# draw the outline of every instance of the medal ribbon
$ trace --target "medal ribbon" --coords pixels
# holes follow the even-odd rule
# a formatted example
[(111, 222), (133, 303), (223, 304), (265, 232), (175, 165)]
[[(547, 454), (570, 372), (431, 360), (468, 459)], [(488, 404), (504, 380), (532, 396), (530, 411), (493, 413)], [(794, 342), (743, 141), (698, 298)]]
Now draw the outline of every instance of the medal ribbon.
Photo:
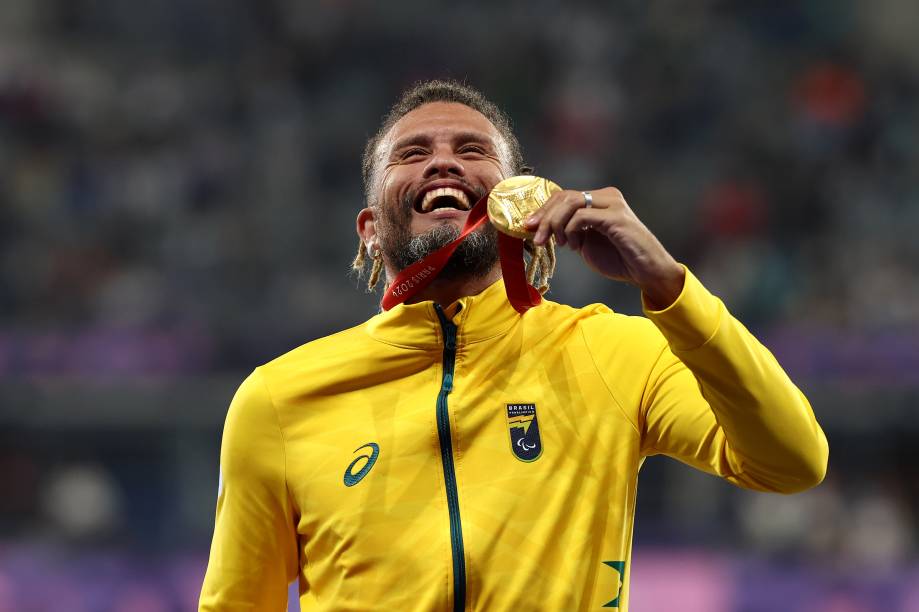
[[(487, 221), (487, 195), (481, 198), (470, 211), (460, 234), (456, 239), (401, 271), (387, 289), (381, 301), (382, 309), (388, 311), (393, 307), (408, 300), (429, 285), (438, 275), (461, 242), (471, 233), (480, 227)], [(539, 292), (526, 282), (523, 254), (523, 241), (499, 232), (498, 237), (499, 255), (508, 299), (514, 308), (522, 314), (531, 307), (537, 305), (542, 301)]]

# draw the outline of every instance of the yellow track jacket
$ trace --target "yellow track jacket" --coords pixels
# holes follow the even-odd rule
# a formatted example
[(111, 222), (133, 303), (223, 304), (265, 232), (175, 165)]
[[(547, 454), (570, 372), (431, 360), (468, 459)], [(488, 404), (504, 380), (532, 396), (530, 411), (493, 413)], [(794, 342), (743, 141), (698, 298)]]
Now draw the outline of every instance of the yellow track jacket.
[(629, 565), (638, 472), (644, 457), (662, 453), (749, 489), (790, 493), (817, 485), (825, 474), (829, 447), (808, 403), (767, 350), (688, 271), (683, 292), (671, 307), (639, 317), (617, 315), (601, 304), (578, 309), (548, 301), (520, 315), (509, 305), (501, 281), (444, 309), (430, 302), (399, 306), (347, 331), (308, 343), (255, 370), (241, 386), (230, 407), (223, 435), (216, 527), (199, 609), (285, 611), (288, 584), (297, 578), (303, 611), (437, 610), (528, 611), (627, 610)]

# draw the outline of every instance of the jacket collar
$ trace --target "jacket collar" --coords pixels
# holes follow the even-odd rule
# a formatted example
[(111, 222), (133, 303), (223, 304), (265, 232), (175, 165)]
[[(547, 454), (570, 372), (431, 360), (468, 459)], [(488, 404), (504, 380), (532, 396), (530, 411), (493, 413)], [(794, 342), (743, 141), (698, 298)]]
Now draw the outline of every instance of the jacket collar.
[[(500, 279), (477, 295), (467, 296), (444, 308), (444, 312), (458, 327), (457, 342), (459, 346), (482, 341), (504, 334), (522, 317), (511, 305), (506, 296), (504, 282)], [(367, 330), (370, 336), (385, 343), (408, 348), (430, 349), (443, 348), (443, 337), (440, 323), (432, 301), (426, 301), (408, 305), (402, 303), (388, 311), (379, 313), (367, 322)]]

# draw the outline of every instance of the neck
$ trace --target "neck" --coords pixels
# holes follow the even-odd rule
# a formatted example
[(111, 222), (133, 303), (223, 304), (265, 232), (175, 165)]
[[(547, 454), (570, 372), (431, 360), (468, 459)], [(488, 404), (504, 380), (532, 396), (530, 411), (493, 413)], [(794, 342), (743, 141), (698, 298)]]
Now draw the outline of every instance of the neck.
[(479, 294), (501, 277), (501, 267), (496, 264), (486, 275), (474, 278), (468, 277), (453, 279), (437, 279), (405, 303), (418, 303), (424, 301), (433, 301), (443, 306), (449, 305), (463, 297)]

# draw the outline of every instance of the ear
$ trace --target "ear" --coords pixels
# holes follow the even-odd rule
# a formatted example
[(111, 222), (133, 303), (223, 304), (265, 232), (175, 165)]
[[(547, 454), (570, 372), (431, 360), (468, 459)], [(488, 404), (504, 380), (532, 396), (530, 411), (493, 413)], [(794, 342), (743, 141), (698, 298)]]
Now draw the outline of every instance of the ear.
[(377, 236), (375, 226), (374, 210), (368, 207), (361, 210), (358, 214), (356, 220), (356, 231), (366, 248), (368, 253), (372, 253), (372, 246), (377, 245)]

